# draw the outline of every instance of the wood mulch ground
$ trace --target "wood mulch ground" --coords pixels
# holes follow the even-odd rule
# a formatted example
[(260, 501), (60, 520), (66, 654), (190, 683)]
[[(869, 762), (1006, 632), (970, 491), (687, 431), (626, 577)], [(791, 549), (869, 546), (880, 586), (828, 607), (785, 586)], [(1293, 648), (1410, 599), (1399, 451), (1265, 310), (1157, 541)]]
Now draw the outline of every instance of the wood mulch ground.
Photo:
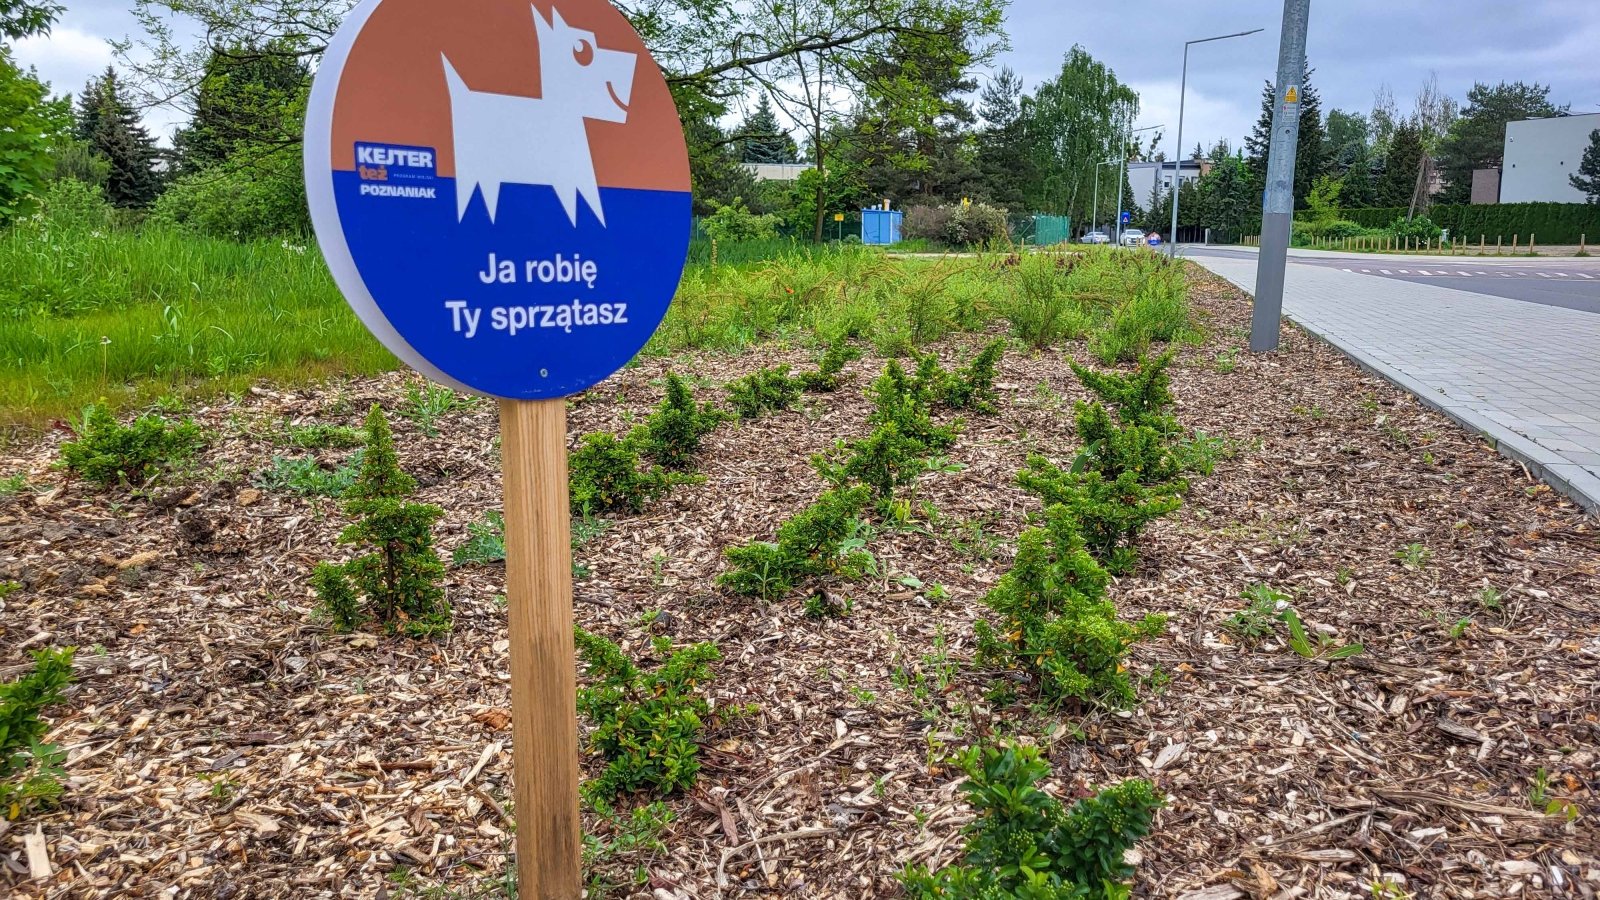
[[(883, 575), (841, 588), (854, 613), (837, 621), (806, 619), (797, 598), (765, 606), (716, 591), (724, 546), (762, 537), (822, 489), (806, 458), (864, 427), (863, 386), (884, 361), (856, 362), (857, 383), (753, 424), (723, 426), (710, 437), (703, 484), (677, 488), (642, 515), (617, 521), (577, 552), (590, 575), (576, 584), (578, 623), (640, 652), (653, 632), (721, 646), (700, 789), (675, 799), (665, 852), (622, 854), (601, 865), (625, 897), (894, 897), (894, 874), (910, 861), (939, 865), (956, 858), (969, 814), (942, 754), (987, 734), (1022, 735), (1047, 746), (1059, 797), (1132, 776), (1152, 778), (1172, 799), (1139, 853), (1137, 897), (1594, 897), (1600, 890), (1596, 752), (1600, 744), (1600, 528), (1488, 446), (1295, 329), (1286, 330), (1283, 353), (1257, 358), (1241, 352), (1249, 307), (1232, 287), (1195, 272), (1195, 296), (1212, 339), (1183, 353), (1174, 378), (1183, 423), (1228, 441), (1213, 477), (1197, 479), (1182, 511), (1149, 532), (1138, 571), (1111, 589), (1123, 614), (1168, 613), (1168, 632), (1132, 654), (1145, 701), (1121, 713), (990, 707), (982, 698), (994, 675), (972, 670), (973, 624), (1037, 503), (1011, 480), (1029, 451), (1071, 456), (1071, 403), (1082, 394), (1059, 352), (1007, 354), (1000, 417), (971, 419), (950, 457), (963, 470), (925, 475), (916, 493), (938, 513), (915, 530), (880, 531), (871, 544)], [(355, 424), (372, 401), (399, 411), (409, 377), (397, 374), (307, 392), (260, 391), (195, 413), (216, 436), (197, 469), (142, 498), (68, 482), (49, 467), (62, 434), (7, 452), (0, 473), (30, 472), (31, 490), (0, 500), (0, 577), (23, 585), (0, 605), (0, 677), (16, 677), (33, 647), (78, 645), (79, 678), (49, 737), (68, 751), (68, 789), (61, 808), (0, 827), (0, 890), (19, 897), (396, 897), (437, 885), (491, 896), (509, 850), (509, 697), (502, 566), (452, 568), (447, 583), (457, 628), (440, 642), (330, 634), (315, 614), (306, 576), (315, 561), (341, 557), (338, 505), (260, 489), (252, 479), (282, 448), (271, 441), (282, 420)], [(450, 414), (433, 437), (395, 415), (403, 462), (447, 513), (439, 530), (447, 553), (498, 500), (498, 446), (492, 405)], [(1309, 625), (1367, 650), (1349, 661), (1303, 661), (1278, 638), (1244, 647), (1221, 627), (1256, 582), (1286, 590)], [(646, 360), (581, 398), (571, 410), (572, 434), (627, 427), (659, 400), (667, 360)], [(806, 362), (805, 350), (772, 346), (738, 356), (694, 355), (670, 364), (716, 383), (774, 361)], [(24, 839), (36, 833), (54, 876), (32, 881)], [(983, 338), (967, 335), (939, 346), (947, 364), (966, 359)], [(1579, 814), (1575, 822), (1533, 806), (1537, 786)], [(1395, 554), (1410, 543), (1427, 548), (1426, 565), (1408, 569)], [(1486, 586), (1504, 594), (1498, 611), (1479, 605)]]

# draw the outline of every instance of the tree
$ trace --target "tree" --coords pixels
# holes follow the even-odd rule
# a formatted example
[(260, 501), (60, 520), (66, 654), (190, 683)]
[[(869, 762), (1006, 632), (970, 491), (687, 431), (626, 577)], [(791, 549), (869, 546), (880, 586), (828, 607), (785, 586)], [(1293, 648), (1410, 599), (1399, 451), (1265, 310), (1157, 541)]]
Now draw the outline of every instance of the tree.
[(1591, 132), (1589, 145), (1585, 150), (1576, 175), (1569, 176), (1569, 180), (1574, 188), (1585, 193), (1589, 204), (1600, 204), (1600, 128)]
[(1503, 163), (1506, 126), (1511, 121), (1558, 116), (1566, 113), (1567, 107), (1557, 107), (1548, 100), (1550, 86), (1518, 81), (1491, 86), (1477, 82), (1467, 95), (1467, 104), (1439, 145), (1439, 166), (1445, 185), (1439, 200), (1448, 203), (1466, 203), (1470, 201), (1472, 173), (1478, 169), (1500, 167)]
[(1329, 112), (1326, 121), (1323, 156), (1330, 170), (1339, 174), (1345, 173), (1359, 160), (1367, 159), (1369, 149), (1370, 128), (1366, 115), (1335, 109)]
[(153, 139), (141, 123), (138, 115), (123, 95), (116, 72), (108, 67), (104, 75), (90, 80), (80, 98), (74, 137), (87, 143), (92, 151), (106, 160), (109, 166), (104, 187), (108, 199), (118, 207), (141, 208), (150, 205), (159, 193), (160, 183), (155, 167), (157, 153)]
[(1409, 205), (1415, 192), (1417, 174), (1425, 156), (1421, 128), (1413, 121), (1408, 120), (1396, 126), (1391, 140), (1388, 154), (1374, 190), (1375, 205), (1382, 207), (1400, 207)]
[(799, 151), (793, 139), (780, 124), (767, 95), (762, 94), (757, 109), (745, 119), (738, 132), (741, 161), (747, 163), (793, 163), (798, 161)]
[[(1124, 156), (1131, 151), (1128, 131), (1139, 110), (1138, 92), (1120, 82), (1110, 68), (1093, 58), (1082, 46), (1075, 46), (1066, 53), (1058, 76), (1041, 84), (1032, 97), (1024, 99), (1022, 106), (1030, 153), (1039, 169), (1039, 179), (1029, 192), (1030, 205), (1039, 210), (1071, 216), (1075, 222), (1088, 221), (1097, 164)], [(1115, 190), (1111, 190), (1111, 208), (1115, 208)], [(1102, 201), (1108, 192), (1103, 188)]]
[[(1325, 172), (1325, 135), (1320, 108), (1320, 96), (1310, 80), (1314, 71), (1308, 64), (1303, 73), (1299, 91), (1299, 124), (1293, 185), (1295, 208), (1303, 208), (1315, 180)], [(1252, 133), (1246, 140), (1246, 154), (1250, 169), (1261, 186), (1265, 188), (1272, 130), (1272, 120), (1277, 98), (1274, 83), (1267, 81), (1263, 89), (1261, 114)]]
[(0, 36), (13, 40), (19, 40), (26, 37), (48, 33), (64, 7), (52, 2), (29, 2), (25, 0), (0, 0)]
[(1252, 222), (1258, 225), (1262, 207), (1259, 190), (1245, 160), (1236, 154), (1214, 158), (1212, 169), (1196, 183), (1196, 196), (1194, 204), (1185, 204), (1183, 208), (1194, 208), (1193, 223), (1237, 236), (1245, 231)]
[(53, 172), (55, 165), (51, 150), (68, 129), (70, 114), (67, 102), (47, 100), (48, 87), (29, 72), (24, 72), (15, 65), (7, 48), (0, 46), (0, 225), (32, 210), (33, 199)]
[(1027, 144), (1027, 134), (1022, 117), (1023, 80), (1012, 70), (1004, 66), (984, 88), (979, 99), (978, 115), (985, 127), (977, 134), (976, 161), (984, 192), (997, 203), (1015, 212), (1026, 211), (1025, 190), (1036, 181), (1036, 169)]
[[(970, 64), (983, 64), (1005, 45), (1002, 24), (1005, 0), (800, 0), (785, 4), (746, 4), (736, 0), (620, 0), (614, 4), (629, 19), (662, 70), (685, 124), (715, 122), (726, 110), (721, 101), (761, 85), (781, 108), (780, 88), (794, 99), (789, 118), (804, 129), (813, 146), (814, 163), (827, 169), (828, 139), (843, 116), (842, 100), (859, 94), (863, 64), (886, 56), (895, 35), (948, 38), (961, 32), (970, 43)], [(256, 46), (266, 53), (315, 64), (352, 5), (350, 0), (135, 0), (133, 12), (145, 37), (120, 42), (115, 49), (143, 99), (153, 103), (193, 97), (204, 78), (212, 47)], [(726, 155), (715, 152), (732, 138), (724, 135), (712, 143), (690, 148), (691, 161), (710, 161), (725, 170)], [(299, 125), (288, 121), (278, 142), (288, 149), (300, 139)], [(200, 45), (184, 44), (186, 35), (205, 35)]]
[(981, 186), (981, 176), (973, 161), (974, 149), (970, 128), (977, 120), (965, 96), (978, 88), (976, 80), (967, 74), (971, 59), (962, 33), (936, 36), (906, 34), (895, 36), (885, 57), (861, 65), (862, 101), (850, 116), (851, 139), (844, 146), (856, 156), (849, 162), (873, 196), (905, 199), (910, 197), (959, 199)]
[(195, 94), (190, 124), (174, 135), (180, 173), (199, 171), (225, 161), (242, 147), (267, 145), (284, 140), (285, 120), (296, 121), (302, 117), (305, 94), (309, 87), (309, 73), (304, 61), (276, 46), (264, 49), (251, 44), (214, 49)]

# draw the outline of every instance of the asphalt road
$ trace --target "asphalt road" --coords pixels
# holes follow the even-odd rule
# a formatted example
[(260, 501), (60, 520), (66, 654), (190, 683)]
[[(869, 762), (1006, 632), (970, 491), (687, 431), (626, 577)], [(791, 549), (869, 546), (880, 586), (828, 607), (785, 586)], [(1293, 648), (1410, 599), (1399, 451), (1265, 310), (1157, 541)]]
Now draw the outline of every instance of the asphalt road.
[[(1514, 262), (1468, 257), (1441, 257), (1436, 261), (1403, 261), (1375, 254), (1352, 254), (1343, 256), (1289, 257), (1289, 265), (1307, 265), (1338, 269), (1355, 274), (1432, 284), (1447, 288), (1508, 298), (1515, 300), (1600, 314), (1600, 260), (1561, 258), (1519, 260)], [(1255, 252), (1212, 247), (1186, 246), (1183, 255), (1204, 255), (1237, 258), (1255, 258)]]

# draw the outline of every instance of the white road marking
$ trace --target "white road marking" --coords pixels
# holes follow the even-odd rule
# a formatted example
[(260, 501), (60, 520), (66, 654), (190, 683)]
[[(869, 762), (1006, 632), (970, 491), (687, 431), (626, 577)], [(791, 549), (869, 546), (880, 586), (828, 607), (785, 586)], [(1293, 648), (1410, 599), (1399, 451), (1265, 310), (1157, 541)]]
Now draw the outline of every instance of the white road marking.
[(1552, 277), (1548, 274), (1550, 273), (1540, 272), (1536, 273), (1541, 277), (1550, 278), (1548, 277)]
[(1398, 270), (1400, 274), (1410, 274), (1409, 270)]
[(1472, 273), (1464, 271), (1458, 270), (1458, 275), (1465, 277), (1472, 277)]
[(1570, 277), (1570, 274), (1566, 272), (1559, 272), (1555, 274), (1559, 277)]
[(1386, 269), (1380, 269), (1380, 272), (1385, 275), (1394, 274), (1390, 270)]
[(1593, 276), (1586, 273), (1579, 273), (1580, 277), (1593, 280)]

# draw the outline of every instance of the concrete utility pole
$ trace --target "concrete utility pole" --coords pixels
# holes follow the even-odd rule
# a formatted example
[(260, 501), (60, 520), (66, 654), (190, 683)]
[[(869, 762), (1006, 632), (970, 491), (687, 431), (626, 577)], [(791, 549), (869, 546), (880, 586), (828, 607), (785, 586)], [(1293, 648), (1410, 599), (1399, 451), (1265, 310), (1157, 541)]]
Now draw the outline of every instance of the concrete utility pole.
[(1267, 352), (1278, 348), (1287, 254), (1290, 242), (1294, 207), (1294, 177), (1307, 32), (1310, 0), (1285, 0), (1263, 213), (1250, 342), (1251, 352)]

